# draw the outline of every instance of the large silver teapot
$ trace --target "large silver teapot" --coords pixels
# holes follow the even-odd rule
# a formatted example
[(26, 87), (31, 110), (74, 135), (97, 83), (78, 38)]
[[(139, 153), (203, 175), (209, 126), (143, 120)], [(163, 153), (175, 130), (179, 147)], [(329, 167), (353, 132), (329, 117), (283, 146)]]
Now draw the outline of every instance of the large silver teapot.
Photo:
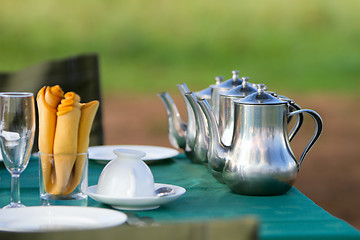
[[(322, 132), (322, 120), (320, 116), (312, 110), (304, 109), (290, 112), (288, 108), (288, 102), (279, 99), (269, 94), (264, 91), (264, 85), (259, 84), (257, 92), (252, 94), (241, 100), (234, 101), (234, 131), (230, 146), (224, 145), (221, 140), (218, 127), (215, 116), (206, 100), (197, 100), (206, 117), (208, 123), (210, 136), (208, 150), (208, 159), (212, 158), (213, 165), (211, 169), (215, 177), (221, 174), (224, 181), (232, 191), (238, 194), (251, 195), (275, 195), (282, 194), (288, 191), (294, 183), (296, 176), (305, 157)], [(303, 113), (307, 113), (315, 120), (316, 126), (314, 134), (304, 150), (298, 162), (290, 147), (287, 129), (287, 124), (288, 118)]]

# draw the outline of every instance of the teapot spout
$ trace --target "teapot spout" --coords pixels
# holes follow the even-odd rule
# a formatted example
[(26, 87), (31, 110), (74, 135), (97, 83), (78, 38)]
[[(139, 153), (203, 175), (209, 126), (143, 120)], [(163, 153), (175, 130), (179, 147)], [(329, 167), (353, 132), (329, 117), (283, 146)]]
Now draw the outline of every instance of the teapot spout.
[(186, 145), (186, 138), (187, 124), (181, 119), (180, 114), (174, 102), (170, 96), (167, 92), (163, 92), (158, 94), (164, 105), (167, 113), (168, 120), (168, 124), (169, 140), (171, 144), (174, 148), (181, 149), (185, 149)]
[(185, 94), (186, 99), (187, 97), (188, 102), (190, 105), (196, 120), (196, 131), (195, 142), (193, 151), (194, 153), (194, 157), (193, 161), (196, 163), (207, 163), (207, 160), (208, 142), (209, 141), (208, 136), (207, 129), (206, 120), (202, 111), (197, 103), (197, 98), (195, 94), (191, 92)]
[(223, 179), (222, 174), (226, 161), (228, 157), (230, 148), (222, 143), (219, 132), (218, 125), (215, 115), (206, 99), (199, 99), (198, 102), (204, 114), (208, 124), (209, 135), (208, 154), (207, 153), (208, 161), (208, 166), (212, 174), (219, 182), (224, 183)]
[(183, 84), (178, 84), (176, 85), (182, 96), (184, 100), (187, 112), (187, 121), (186, 140), (185, 153), (189, 159), (193, 161), (195, 159), (194, 152), (196, 133), (196, 122), (194, 112), (190, 104), (185, 96), (186, 93), (190, 92), (190, 91), (185, 83), (181, 83)]

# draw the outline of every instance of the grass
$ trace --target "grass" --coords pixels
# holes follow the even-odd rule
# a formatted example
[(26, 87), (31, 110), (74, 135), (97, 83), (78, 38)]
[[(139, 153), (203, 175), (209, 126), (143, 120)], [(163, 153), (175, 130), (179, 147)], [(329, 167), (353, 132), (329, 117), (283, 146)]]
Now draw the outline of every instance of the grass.
[(270, 89), (280, 92), (295, 91), (307, 93), (322, 92), (356, 94), (360, 89), (360, 29), (359, 1), (312, 0), (294, 1), (276, 0), (240, 1), (226, 0), (222, 1), (188, 0), (179, 1), (159, 0), (149, 1), (143, 0), (133, 1), (117, 0), (109, 1), (81, 0), (77, 1), (61, 0), (47, 1), (43, 0), (21, 1), (3, 1), (0, 11), (0, 67), (2, 71), (14, 71), (47, 59), (57, 58), (89, 52), (96, 52), (100, 54), (103, 90), (107, 92), (115, 91), (121, 93), (132, 91), (153, 94), (160, 91), (176, 91), (176, 83), (186, 82), (191, 90), (199, 90), (213, 83), (215, 75), (222, 75), (226, 78), (231, 78), (231, 70), (238, 69), (244, 75), (251, 77), (251, 83), (266, 83)]

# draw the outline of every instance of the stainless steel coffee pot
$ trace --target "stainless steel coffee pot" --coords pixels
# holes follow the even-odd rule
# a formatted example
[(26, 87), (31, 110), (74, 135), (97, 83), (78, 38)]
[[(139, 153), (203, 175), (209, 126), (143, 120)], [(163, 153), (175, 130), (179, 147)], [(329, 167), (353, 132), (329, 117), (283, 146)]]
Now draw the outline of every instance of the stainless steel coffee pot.
[[(209, 127), (209, 136), (208, 161), (213, 163), (212, 170), (213, 174), (216, 178), (222, 176), (223, 180), (234, 193), (248, 195), (277, 195), (285, 193), (290, 189), (294, 182), (301, 165), (308, 152), (319, 137), (322, 131), (322, 120), (320, 116), (312, 110), (305, 109), (289, 112), (287, 102), (272, 96), (264, 91), (264, 86), (260, 84), (257, 92), (250, 95), (243, 99), (238, 101), (234, 101), (234, 132), (230, 146), (224, 145), (221, 141), (215, 117), (206, 100), (198, 100), (200, 106), (205, 114)], [(289, 117), (297, 115), (303, 113), (309, 114), (314, 120), (316, 125), (314, 134), (304, 150), (298, 162), (290, 147), (287, 129), (287, 121)]]
[[(193, 162), (206, 164), (208, 160), (207, 159), (207, 155), (209, 138), (207, 122), (204, 115), (197, 102), (200, 96), (190, 92), (185, 94), (185, 96), (192, 109), (192, 113), (195, 117), (196, 129), (196, 133), (195, 138), (191, 146), (193, 146), (192, 159)], [(242, 98), (247, 95), (257, 91), (248, 82), (249, 77), (243, 77), (242, 80), (243, 80), (242, 84), (232, 89), (227, 92), (220, 95), (220, 115), (219, 117), (220, 121), (225, 120), (223, 125), (219, 125), (220, 131), (222, 134), (222, 127), (226, 124), (233, 124), (233, 100)], [(210, 99), (205, 99), (209, 102)], [(230, 134), (227, 135), (229, 138)], [(225, 128), (227, 129), (231, 127)]]
[[(230, 145), (232, 140), (234, 124), (234, 112), (233, 101), (242, 99), (248, 95), (257, 91), (252, 85), (248, 84), (248, 78), (244, 76), (242, 85), (236, 87), (221, 95), (220, 96), (220, 102), (219, 131), (222, 142), (226, 145)], [(207, 163), (208, 161), (207, 156), (209, 137), (207, 121), (200, 107), (197, 103), (198, 98), (194, 93), (190, 92), (184, 94), (193, 111), (195, 117), (196, 129), (196, 133), (194, 141), (191, 146), (193, 146), (192, 153), (192, 161), (196, 163)], [(302, 124), (303, 115), (299, 114), (296, 119), (297, 120), (289, 136), (290, 141)], [(295, 111), (291, 104), (295, 104), (292, 100), (288, 99), (288, 103), (289, 111)], [(222, 177), (220, 179), (222, 182)]]

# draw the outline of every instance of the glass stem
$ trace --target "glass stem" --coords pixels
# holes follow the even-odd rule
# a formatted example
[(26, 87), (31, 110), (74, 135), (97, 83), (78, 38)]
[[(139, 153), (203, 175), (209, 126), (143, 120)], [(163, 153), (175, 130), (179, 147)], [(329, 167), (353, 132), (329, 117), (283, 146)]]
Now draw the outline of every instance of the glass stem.
[(20, 185), (19, 178), (20, 174), (18, 173), (12, 173), (11, 176), (12, 176), (11, 181), (11, 203), (20, 203)]

